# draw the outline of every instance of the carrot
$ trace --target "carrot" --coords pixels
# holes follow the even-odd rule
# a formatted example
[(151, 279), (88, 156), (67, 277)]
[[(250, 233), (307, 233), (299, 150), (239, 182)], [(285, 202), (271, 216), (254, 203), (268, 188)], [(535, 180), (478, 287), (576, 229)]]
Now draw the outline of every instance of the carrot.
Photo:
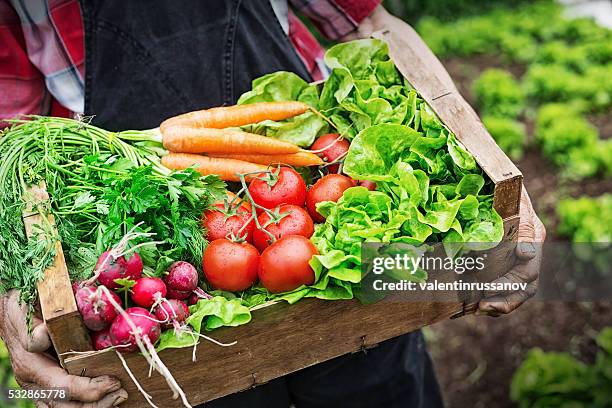
[[(202, 175), (208, 175), (215, 174), (225, 181), (240, 181), (238, 173), (249, 173), (264, 172), (268, 170), (267, 166), (232, 159), (216, 158), (192, 154), (176, 153), (171, 153), (161, 158), (162, 165), (173, 170), (183, 170), (192, 167)], [(247, 179), (251, 178), (257, 174), (247, 177)]]
[(290, 101), (285, 102), (264, 102), (242, 105), (237, 105), (225, 107), (219, 107), (187, 113), (170, 118), (160, 124), (160, 129), (164, 132), (165, 128), (176, 125), (196, 127), (218, 128), (236, 127), (260, 122), (266, 120), (270, 120), (277, 121), (286, 119), (306, 112), (310, 107), (302, 102)]
[(289, 154), (268, 155), (262, 154), (211, 154), (215, 157), (235, 159), (255, 163), (266, 165), (281, 164), (300, 167), (303, 166), (318, 166), (323, 164), (323, 160), (318, 156), (309, 152), (302, 151), (297, 153)]
[(173, 126), (166, 129), (162, 132), (164, 148), (173, 152), (188, 153), (238, 153), (245, 154), (249, 153), (266, 154), (287, 154), (299, 152), (300, 148), (297, 145), (276, 139), (260, 135), (227, 129), (194, 128), (179, 126)]

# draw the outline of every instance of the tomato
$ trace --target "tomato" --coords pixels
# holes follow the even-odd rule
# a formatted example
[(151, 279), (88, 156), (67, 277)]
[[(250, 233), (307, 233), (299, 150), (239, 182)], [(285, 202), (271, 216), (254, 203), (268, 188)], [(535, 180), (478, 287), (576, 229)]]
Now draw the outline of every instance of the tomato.
[(246, 242), (238, 243), (225, 238), (212, 241), (208, 246), (204, 252), (203, 259), (203, 271), (207, 280), (214, 288), (229, 291), (241, 291), (246, 289), (253, 285), (257, 279), (257, 270), (259, 262), (259, 253), (254, 246)]
[[(237, 238), (245, 237), (247, 242), (252, 242), (252, 236), (255, 225), (254, 220), (249, 220), (252, 214), (246, 207), (242, 205), (238, 207), (226, 208), (226, 204), (215, 204), (214, 208), (208, 210), (204, 213), (203, 224), (207, 231), (207, 240), (212, 241), (218, 239), (225, 238), (232, 234)], [(239, 233), (240, 229), (247, 223), (248, 223), (244, 229)]]
[[(350, 145), (349, 141), (343, 138), (338, 134), (325, 134), (318, 138), (311, 147), (311, 150), (321, 151), (317, 153), (325, 162), (330, 163), (341, 158), (346, 155)], [(330, 173), (338, 173), (339, 167), (339, 163), (328, 166), (326, 167)]]
[(281, 167), (278, 169), (273, 169), (270, 174), (264, 174), (252, 180), (249, 186), (249, 192), (255, 203), (269, 209), (273, 209), (282, 204), (290, 204), (298, 206), (303, 206), (306, 198), (306, 185), (300, 174), (291, 168), (287, 167)]
[[(312, 219), (306, 210), (301, 207), (293, 205), (281, 205), (275, 212), (283, 217), (277, 222), (268, 224), (264, 229), (274, 235), (276, 239), (290, 235), (299, 235), (310, 238), (314, 232), (314, 224)], [(255, 228), (253, 235), (253, 243), (261, 252), (270, 245), (270, 237), (265, 231)], [(262, 227), (269, 223), (271, 218), (268, 213), (263, 212), (258, 218), (258, 222)]]
[(376, 189), (377, 186), (375, 182), (368, 180), (363, 180), (359, 182), (359, 185), (366, 188), (371, 191), (377, 190)]
[(314, 283), (315, 276), (313, 270), (310, 266), (309, 262), (312, 257), (318, 253), (315, 247), (309, 239), (300, 235), (291, 235), (283, 237), (265, 249), (261, 255), (258, 271), (259, 279), (263, 286), (273, 293), (287, 292), (295, 289), (303, 285), (310, 285)]
[(308, 192), (306, 202), (306, 206), (310, 215), (315, 222), (322, 222), (326, 219), (316, 211), (316, 204), (325, 201), (330, 201), (337, 202), (343, 194), (346, 189), (354, 186), (351, 178), (342, 175), (336, 174), (330, 174), (321, 178), (312, 186)]

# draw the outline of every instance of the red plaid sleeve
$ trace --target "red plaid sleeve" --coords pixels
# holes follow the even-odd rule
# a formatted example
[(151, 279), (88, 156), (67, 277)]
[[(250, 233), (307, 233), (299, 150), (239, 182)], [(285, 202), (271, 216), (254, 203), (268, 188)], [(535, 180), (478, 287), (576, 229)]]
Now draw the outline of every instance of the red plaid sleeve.
[(332, 40), (336, 40), (348, 34), (357, 29), (361, 22), (366, 18), (371, 15), (374, 10), (381, 2), (381, 0), (289, 0), (292, 6), (313, 21), (314, 24), (323, 35)]
[(40, 72), (31, 62), (28, 56), (20, 19), (10, 4), (5, 0), (0, 0), (0, 51), (0, 129), (8, 124), (1, 120), (12, 118), (20, 114), (39, 114), (48, 112), (51, 101), (45, 87), (44, 77)]

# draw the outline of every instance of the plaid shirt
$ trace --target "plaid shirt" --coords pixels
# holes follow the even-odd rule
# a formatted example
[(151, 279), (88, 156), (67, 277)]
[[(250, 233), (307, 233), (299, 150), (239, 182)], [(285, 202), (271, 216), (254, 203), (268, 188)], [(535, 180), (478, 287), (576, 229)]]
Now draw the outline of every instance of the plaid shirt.
[[(20, 114), (49, 114), (66, 117), (73, 112), (81, 113), (84, 108), (84, 61), (85, 57), (83, 24), (78, 0), (0, 0), (0, 80), (0, 118), (10, 118)], [(315, 80), (323, 79), (328, 74), (323, 64), (323, 48), (299, 19), (293, 14), (288, 5), (310, 19), (321, 33), (331, 40), (336, 40), (355, 30), (361, 22), (372, 13), (381, 0), (271, 0), (278, 18), (303, 62)]]

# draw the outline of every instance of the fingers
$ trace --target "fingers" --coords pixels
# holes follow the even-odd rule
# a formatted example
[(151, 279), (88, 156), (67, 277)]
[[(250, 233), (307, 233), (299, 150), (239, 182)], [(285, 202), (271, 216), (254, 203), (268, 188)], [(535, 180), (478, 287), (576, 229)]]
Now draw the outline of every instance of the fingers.
[(34, 316), (32, 322), (32, 330), (29, 334), (26, 316), (27, 316), (27, 305), (19, 303), (19, 291), (12, 291), (6, 301), (4, 307), (4, 318), (8, 320), (8, 330), (13, 333), (5, 333), (6, 337), (16, 337), (19, 341), (24, 349), (31, 352), (41, 352), (46, 350), (51, 346), (51, 342), (48, 333), (47, 329), (42, 320)]
[[(504, 275), (493, 281), (494, 284), (502, 284), (507, 287), (513, 284), (530, 283), (536, 280), (539, 276), (540, 262), (540, 258), (535, 258), (526, 262), (516, 264), (513, 268)], [(499, 291), (484, 291), (484, 297), (486, 298), (494, 296), (500, 293)]]
[(63, 370), (55, 360), (45, 354), (35, 353), (30, 353), (22, 349), (13, 351), (13, 364), (16, 377), (22, 382), (34, 383), (38, 388), (43, 389), (62, 388), (67, 390), (71, 400), (87, 402), (93, 402), (98, 401), (108, 394), (121, 389), (121, 383), (116, 379), (109, 376), (102, 376), (93, 378), (70, 375)]
[(26, 350), (30, 352), (43, 352), (51, 347), (51, 342), (49, 334), (46, 326), (39, 318), (34, 318), (33, 327), (31, 335), (29, 336), (26, 335), (27, 339), (26, 346)]
[(85, 403), (74, 401), (46, 401), (43, 407), (48, 408), (109, 408), (118, 406), (127, 400), (128, 396), (127, 392), (123, 388), (108, 394), (98, 401)]
[[(35, 401), (35, 406), (38, 408), (109, 408), (119, 406), (128, 399), (127, 391), (123, 389), (118, 390), (107, 394), (98, 401), (85, 403), (76, 401), (62, 400)], [(30, 388), (39, 388), (34, 385), (33, 384)]]
[(488, 298), (479, 302), (477, 314), (486, 314), (490, 316), (496, 317), (502, 314), (507, 314), (513, 311), (530, 298), (536, 294), (538, 286), (538, 281), (530, 282), (524, 291), (520, 291), (514, 292), (507, 296), (496, 296)]
[(86, 402), (93, 402), (98, 401), (104, 397), (107, 394), (117, 391), (121, 389), (121, 383), (115, 378), (108, 376), (102, 376), (93, 378), (67, 375), (64, 379), (71, 399)]
[(525, 187), (523, 185), (520, 206), (520, 218), (518, 230), (518, 242), (515, 253), (518, 258), (524, 260), (528, 260), (534, 258), (536, 255), (536, 248), (534, 244), (536, 235), (535, 230), (535, 220), (536, 218), (532, 205)]

